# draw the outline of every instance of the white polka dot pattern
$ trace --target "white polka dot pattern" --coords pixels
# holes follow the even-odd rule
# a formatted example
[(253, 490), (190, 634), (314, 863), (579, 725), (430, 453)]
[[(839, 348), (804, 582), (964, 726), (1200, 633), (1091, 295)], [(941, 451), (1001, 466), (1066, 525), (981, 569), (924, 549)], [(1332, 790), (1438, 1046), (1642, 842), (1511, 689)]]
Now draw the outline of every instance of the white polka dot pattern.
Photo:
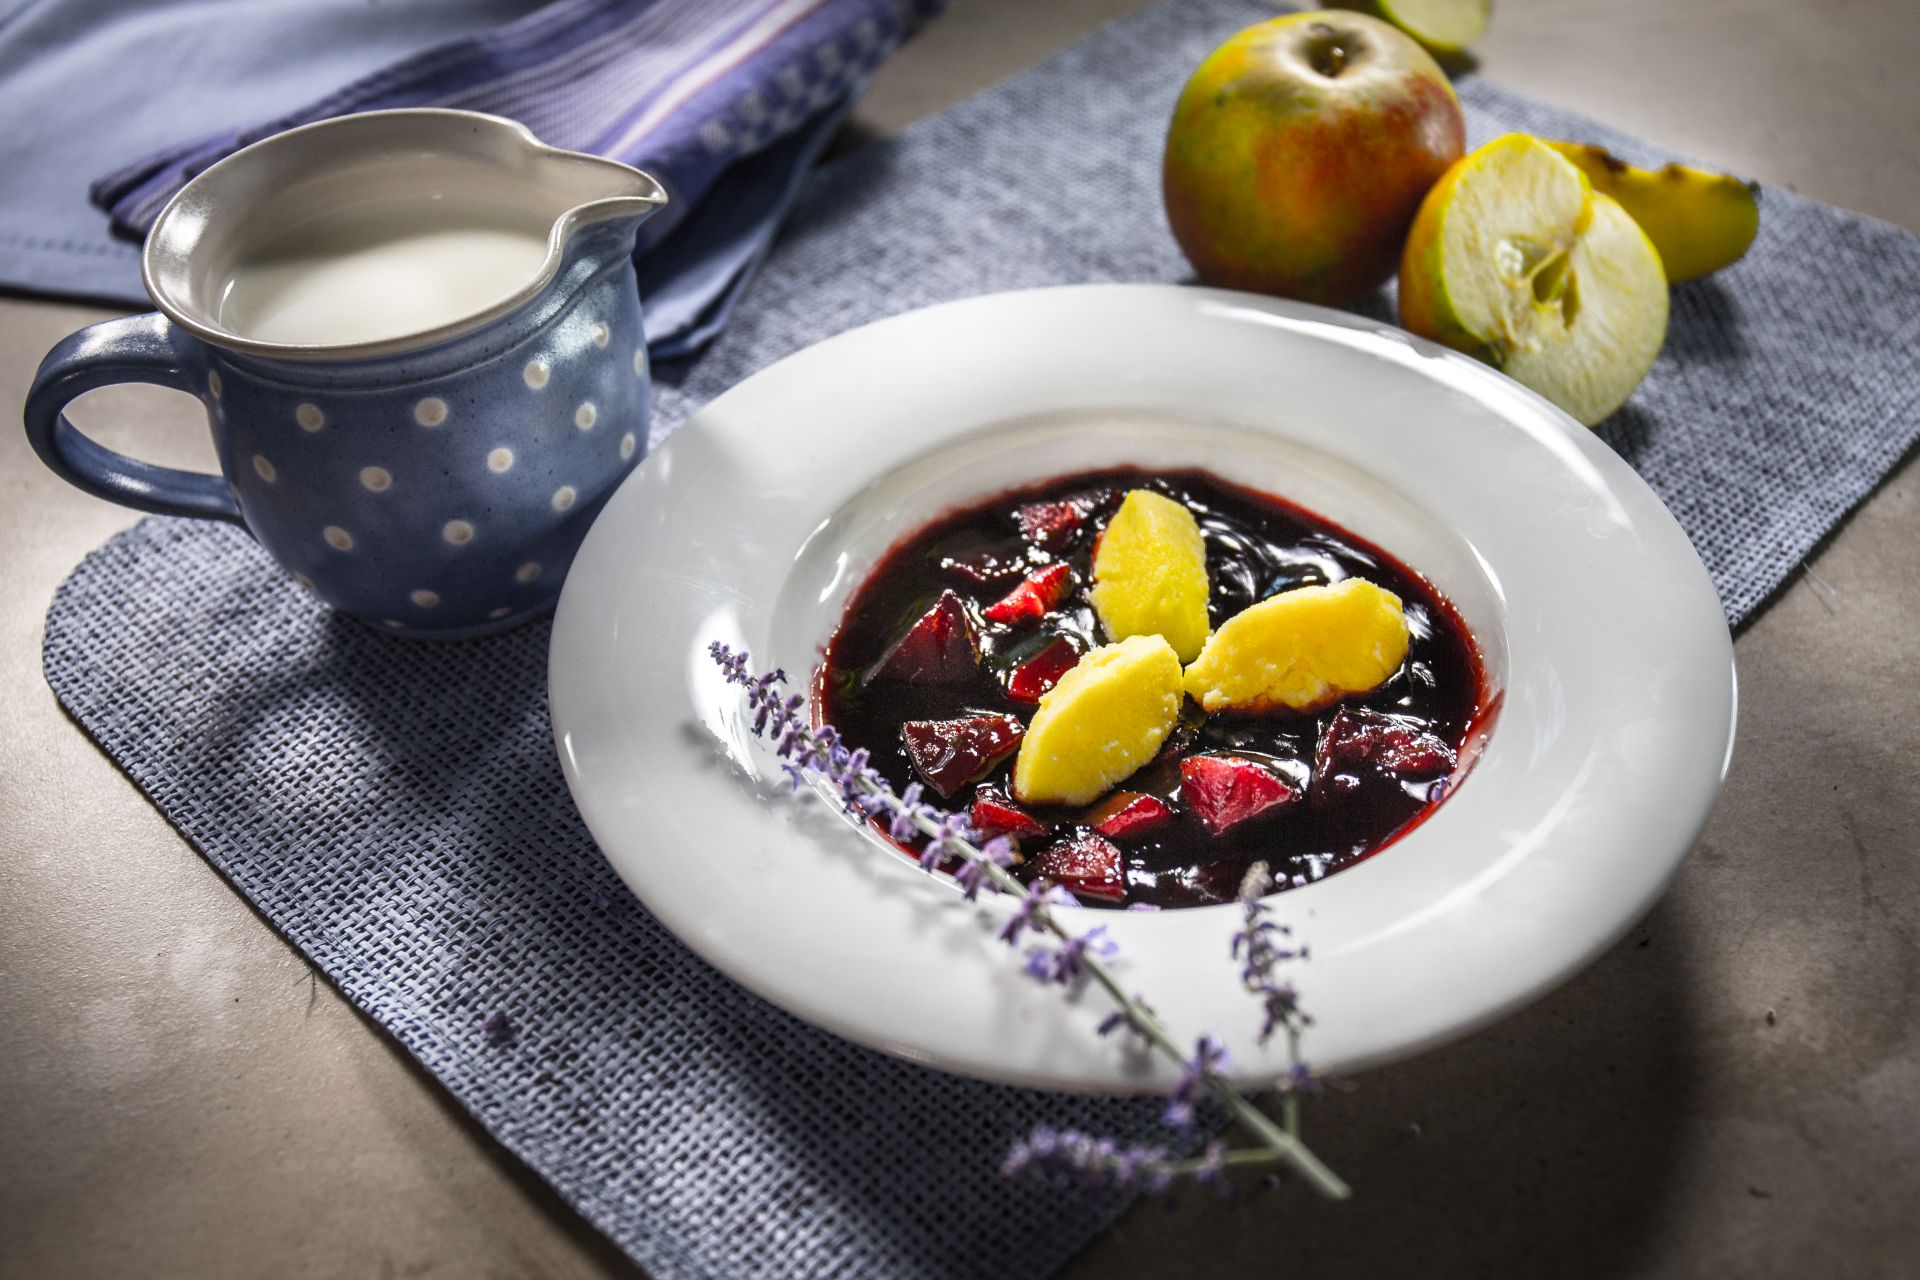
[[(477, 365), (453, 370), (371, 369), (364, 380), (336, 370), (312, 380), (288, 374), (279, 382), (244, 379), (224, 366), (201, 365), (199, 395), (211, 411), (245, 425), (249, 434), (229, 446), (227, 485), (266, 547), (307, 547), (290, 555), (283, 578), (300, 569), (314, 596), (373, 622), (393, 614), (414, 633), (490, 631), (550, 604), (592, 511), (646, 449), (650, 366), (632, 282), (603, 271), (559, 310), (487, 347)], [(732, 146), (746, 141), (735, 116)]]

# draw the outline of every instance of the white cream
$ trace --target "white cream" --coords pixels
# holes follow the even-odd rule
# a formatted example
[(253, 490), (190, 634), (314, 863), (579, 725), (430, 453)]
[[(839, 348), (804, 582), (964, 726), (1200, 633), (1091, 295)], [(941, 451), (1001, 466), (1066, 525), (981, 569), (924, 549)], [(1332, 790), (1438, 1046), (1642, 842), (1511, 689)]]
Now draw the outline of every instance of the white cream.
[(317, 221), (264, 244), (237, 262), (222, 292), (219, 320), (224, 327), (253, 340), (304, 345), (331, 345), (382, 340), (430, 330), (482, 311), (520, 290), (532, 280), (546, 255), (548, 226), (509, 211), (423, 200), (392, 204)]

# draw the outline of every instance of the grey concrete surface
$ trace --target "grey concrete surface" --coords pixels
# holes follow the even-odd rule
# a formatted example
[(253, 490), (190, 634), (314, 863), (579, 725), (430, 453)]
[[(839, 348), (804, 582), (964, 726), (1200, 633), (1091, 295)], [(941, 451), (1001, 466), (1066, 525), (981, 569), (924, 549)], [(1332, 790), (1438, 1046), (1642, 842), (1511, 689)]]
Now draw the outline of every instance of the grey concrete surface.
[[(1287, 1187), (1240, 1204), (1141, 1208), (1068, 1269), (1067, 1276), (1912, 1276), (1920, 1273), (1920, 809), (1920, 698), (1912, 681), (1920, 612), (1920, 469), (1909, 461), (1740, 639), (1742, 735), (1725, 800), (1675, 888), (1622, 944), (1557, 994), (1464, 1042), (1368, 1077), (1314, 1107), (1312, 1137), (1360, 1193), (1336, 1207)], [(60, 486), (10, 430), (0, 431), (0, 1057), (0, 1276), (587, 1276), (638, 1273), (472, 1124), (377, 1030), (340, 1002), (168, 827), (58, 709), (38, 671), (41, 618), (54, 587), (85, 552), (134, 517)], [(1753, 175), (1920, 230), (1918, 9), (1894, 0), (1502, 1), (1479, 57), (1488, 75)], [(859, 116), (865, 131), (882, 134), (1016, 71), (1138, 0), (966, 0), (887, 70)], [(96, 393), (75, 416), (108, 443), (180, 465), (211, 464), (197, 405), (144, 388)], [(0, 403), (17, 404), (41, 352), (99, 310), (0, 299)]]

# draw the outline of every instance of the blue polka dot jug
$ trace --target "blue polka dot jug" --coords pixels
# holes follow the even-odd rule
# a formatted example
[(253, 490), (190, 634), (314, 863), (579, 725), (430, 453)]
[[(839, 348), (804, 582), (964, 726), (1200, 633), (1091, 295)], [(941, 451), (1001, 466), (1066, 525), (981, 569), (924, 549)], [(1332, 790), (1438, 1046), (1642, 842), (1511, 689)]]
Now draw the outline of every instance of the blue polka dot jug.
[[(148, 511), (241, 523), (299, 585), (334, 607), (398, 635), (454, 637), (506, 628), (549, 609), (595, 513), (645, 450), (651, 386), (632, 256), (637, 226), (666, 202), (653, 178), (617, 162), (543, 146), (521, 124), (482, 114), (421, 108), (346, 116), (281, 133), (238, 152), (195, 177), (160, 214), (144, 248), (143, 278), (159, 312), (99, 323), (64, 340), (44, 360), (25, 405), (26, 430), (39, 456), (68, 482), (103, 498)], [(73, 429), (61, 410), (82, 392), (114, 382), (150, 382), (185, 390), (206, 404), (223, 474), (215, 476), (155, 467), (105, 449)]]

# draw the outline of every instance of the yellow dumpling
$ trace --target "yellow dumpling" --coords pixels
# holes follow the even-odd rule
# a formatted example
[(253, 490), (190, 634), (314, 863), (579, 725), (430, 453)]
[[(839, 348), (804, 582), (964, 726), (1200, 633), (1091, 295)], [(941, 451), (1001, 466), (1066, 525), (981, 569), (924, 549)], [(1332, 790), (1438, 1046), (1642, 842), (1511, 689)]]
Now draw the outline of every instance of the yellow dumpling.
[(1184, 701), (1181, 663), (1165, 639), (1157, 635), (1133, 637), (1090, 651), (1043, 696), (1021, 742), (1013, 776), (1014, 796), (1024, 804), (1089, 804), (1153, 759), (1178, 719)]
[(1241, 611), (1219, 628), (1185, 672), (1184, 690), (1209, 713), (1222, 710), (1261, 711), (1283, 707), (1306, 712), (1379, 686), (1400, 667), (1409, 645), (1409, 631), (1397, 596), (1357, 577), (1332, 585), (1303, 587), (1281, 593)]
[(1203, 539), (1193, 515), (1180, 503), (1146, 490), (1129, 491), (1102, 535), (1093, 563), (1092, 605), (1109, 637), (1116, 641), (1139, 635), (1163, 635), (1182, 663), (1194, 660), (1209, 634), (1208, 586)]

